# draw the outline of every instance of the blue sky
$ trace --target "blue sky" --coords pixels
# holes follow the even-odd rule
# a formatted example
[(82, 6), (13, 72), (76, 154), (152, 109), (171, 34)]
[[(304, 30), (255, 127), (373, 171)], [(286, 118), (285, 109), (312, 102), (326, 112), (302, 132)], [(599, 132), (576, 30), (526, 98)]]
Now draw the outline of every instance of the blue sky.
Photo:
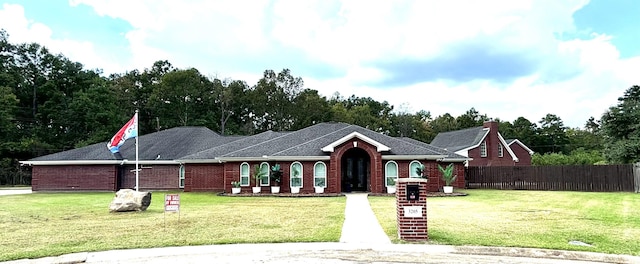
[(640, 32), (639, 27), (640, 1), (628, 0), (555, 0), (419, 1), (310, 0), (262, 1), (197, 0), (182, 1), (152, 0), (129, 1), (123, 0), (0, 0), (0, 28), (7, 30), (13, 43), (37, 42), (90, 68), (102, 69), (105, 74), (148, 68), (157, 60), (168, 60), (178, 68), (194, 67), (211, 77), (240, 79), (254, 85), (264, 70), (290, 68), (293, 74), (304, 79), (306, 87), (315, 89), (328, 98), (337, 92), (346, 97), (352, 94), (388, 101), (399, 111), (429, 110), (434, 117), (448, 112), (457, 117), (473, 106), (481, 113), (511, 121), (522, 115), (535, 123), (548, 113), (557, 114), (569, 127), (581, 127), (591, 115), (597, 118), (630, 86), (640, 84)]

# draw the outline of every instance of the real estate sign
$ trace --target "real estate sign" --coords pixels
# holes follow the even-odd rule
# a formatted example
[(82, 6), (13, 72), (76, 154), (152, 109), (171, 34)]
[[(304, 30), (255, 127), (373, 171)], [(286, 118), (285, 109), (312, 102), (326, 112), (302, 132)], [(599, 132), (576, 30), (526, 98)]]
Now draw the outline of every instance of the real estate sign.
[(165, 203), (164, 209), (165, 207), (165, 212), (179, 212), (180, 208), (180, 199), (179, 194), (165, 194)]

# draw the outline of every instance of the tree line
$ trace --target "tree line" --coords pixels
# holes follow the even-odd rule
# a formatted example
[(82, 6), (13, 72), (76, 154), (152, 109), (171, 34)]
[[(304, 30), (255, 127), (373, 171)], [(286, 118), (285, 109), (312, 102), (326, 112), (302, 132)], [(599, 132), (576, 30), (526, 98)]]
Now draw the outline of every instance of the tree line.
[[(421, 110), (413, 113), (397, 108), (385, 101), (353, 95), (345, 97), (337, 92), (328, 98), (313, 89), (305, 88), (303, 80), (286, 68), (280, 71), (266, 70), (255, 85), (239, 80), (206, 76), (195, 68), (179, 69), (167, 61), (157, 61), (149, 68), (104, 76), (100, 69), (86, 69), (81, 63), (72, 61), (61, 54), (53, 54), (37, 43), (11, 43), (6, 32), (0, 29), (0, 176), (0, 184), (27, 184), (30, 180), (29, 172), (19, 166), (17, 161), (106, 141), (139, 109), (139, 133), (146, 134), (178, 126), (205, 126), (223, 135), (250, 135), (269, 130), (280, 131), (297, 130), (317, 123), (334, 121), (350, 123), (392, 136), (415, 138), (428, 143), (440, 132), (480, 126), (487, 120), (499, 121), (500, 131), (505, 138), (517, 138), (539, 154), (554, 153), (564, 155), (575, 153), (595, 153), (601, 156), (605, 154), (605, 132), (614, 129), (607, 125), (620, 118), (614, 114), (604, 115), (602, 121), (590, 118), (583, 128), (567, 128), (558, 116), (549, 113), (536, 123), (520, 117), (511, 122), (489, 117), (472, 108), (456, 118), (448, 113), (433, 117), (429, 111)], [(629, 131), (615, 131), (622, 136)], [(607, 160), (618, 162), (610, 155)]]

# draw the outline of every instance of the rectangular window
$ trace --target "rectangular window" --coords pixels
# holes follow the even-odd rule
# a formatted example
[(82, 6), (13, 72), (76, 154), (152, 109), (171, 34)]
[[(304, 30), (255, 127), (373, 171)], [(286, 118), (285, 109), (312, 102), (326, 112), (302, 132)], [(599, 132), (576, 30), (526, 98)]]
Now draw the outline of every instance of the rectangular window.
[(503, 147), (500, 142), (498, 145), (498, 157), (503, 157)]
[(487, 157), (487, 150), (486, 141), (483, 141), (480, 146), (480, 156), (483, 157)]
[(248, 163), (242, 163), (240, 166), (240, 180), (241, 186), (249, 186), (250, 184), (250, 168)]

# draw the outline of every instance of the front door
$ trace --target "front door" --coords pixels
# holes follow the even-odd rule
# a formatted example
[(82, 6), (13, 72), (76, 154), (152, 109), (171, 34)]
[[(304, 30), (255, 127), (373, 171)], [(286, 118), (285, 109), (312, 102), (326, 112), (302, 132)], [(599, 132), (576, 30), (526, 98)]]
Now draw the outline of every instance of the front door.
[(343, 154), (341, 168), (342, 166), (342, 192), (349, 192), (355, 191), (362, 192), (366, 192), (370, 191), (370, 186), (369, 181), (370, 175), (370, 158), (366, 151), (358, 148), (353, 148)]

